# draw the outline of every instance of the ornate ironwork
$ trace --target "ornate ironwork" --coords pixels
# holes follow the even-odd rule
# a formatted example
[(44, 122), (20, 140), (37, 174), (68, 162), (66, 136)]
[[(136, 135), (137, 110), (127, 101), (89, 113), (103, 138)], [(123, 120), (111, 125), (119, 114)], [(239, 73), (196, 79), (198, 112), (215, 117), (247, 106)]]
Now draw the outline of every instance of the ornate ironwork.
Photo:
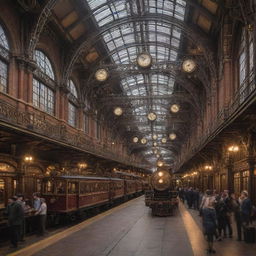
[(34, 134), (38, 136), (42, 136), (46, 138), (62, 144), (64, 144), (77, 149), (81, 151), (112, 160), (126, 165), (133, 166), (141, 168), (145, 168), (146, 166), (136, 161), (135, 158), (116, 152), (113, 155), (113, 149), (110, 145), (98, 143), (94, 142), (81, 131), (76, 131), (73, 133), (68, 130), (66, 125), (61, 124), (61, 122), (54, 123), (49, 120), (48, 119), (47, 115), (39, 115), (35, 113), (19, 111), (14, 107), (1, 100), (0, 101), (0, 119), (3, 126), (7, 125), (15, 129), (21, 129), (25, 132)]

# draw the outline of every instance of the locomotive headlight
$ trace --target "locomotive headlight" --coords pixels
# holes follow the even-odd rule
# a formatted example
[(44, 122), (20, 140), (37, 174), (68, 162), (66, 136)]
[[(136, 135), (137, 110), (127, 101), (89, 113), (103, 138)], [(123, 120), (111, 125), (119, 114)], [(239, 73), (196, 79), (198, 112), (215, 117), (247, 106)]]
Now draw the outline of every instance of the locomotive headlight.
[(163, 179), (159, 179), (158, 183), (159, 182), (161, 185), (163, 183)]
[(163, 176), (163, 172), (159, 172), (158, 174), (161, 178)]

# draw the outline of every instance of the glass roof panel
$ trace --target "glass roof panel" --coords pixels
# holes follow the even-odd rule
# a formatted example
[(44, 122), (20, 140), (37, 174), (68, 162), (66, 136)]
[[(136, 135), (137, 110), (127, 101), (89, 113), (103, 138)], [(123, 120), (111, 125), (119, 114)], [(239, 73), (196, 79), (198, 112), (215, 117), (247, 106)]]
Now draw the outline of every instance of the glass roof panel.
[[(129, 21), (124, 24), (113, 23), (113, 26), (102, 34), (102, 38), (107, 47), (108, 55), (116, 65), (131, 64), (132, 69), (139, 70), (135, 65), (138, 54), (142, 52), (147, 52), (151, 55), (153, 63), (159, 63), (166, 66), (168, 62), (177, 60), (181, 37), (181, 30), (177, 27), (165, 22), (164, 19), (151, 19), (153, 20)], [(160, 99), (154, 96), (164, 96), (172, 95), (174, 89), (175, 77), (171, 74), (167, 75), (160, 72), (158, 73), (129, 74), (122, 74), (120, 85), (124, 95), (128, 96), (131, 107), (130, 111), (136, 124), (129, 124), (129, 128), (136, 126), (137, 130), (146, 136), (151, 143), (153, 133), (158, 135), (158, 143), (162, 137), (167, 137), (168, 125), (162, 124), (167, 121), (169, 113), (169, 107), (170, 101), (168, 99)], [(121, 0), (117, 1), (97, 0), (87, 0), (98, 26), (102, 27), (110, 23), (129, 16), (142, 14), (151, 17), (156, 15), (173, 17), (179, 20), (183, 21), (185, 15), (186, 1), (182, 0), (149, 0), (131, 1)], [(147, 114), (153, 111), (158, 115), (156, 120), (152, 123), (147, 119)], [(170, 156), (170, 151), (161, 150), (162, 155)], [(152, 154), (145, 151), (144, 154)], [(136, 5), (139, 1), (140, 5)]]
[(9, 50), (9, 46), (7, 38), (5, 33), (1, 25), (0, 26), (0, 45), (4, 48), (8, 50)]

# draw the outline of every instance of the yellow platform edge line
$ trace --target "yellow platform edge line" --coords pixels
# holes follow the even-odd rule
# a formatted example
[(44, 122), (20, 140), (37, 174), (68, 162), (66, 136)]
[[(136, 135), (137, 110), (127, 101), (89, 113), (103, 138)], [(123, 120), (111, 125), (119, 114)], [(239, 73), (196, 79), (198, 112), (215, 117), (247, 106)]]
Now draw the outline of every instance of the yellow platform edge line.
[(34, 243), (26, 247), (14, 252), (8, 254), (5, 256), (30, 256), (43, 249), (76, 232), (98, 221), (111, 214), (129, 206), (131, 204), (140, 199), (142, 196), (139, 197), (131, 200), (120, 205), (95, 216), (76, 225), (63, 231), (57, 233), (44, 239)]
[(205, 254), (205, 240), (202, 232), (200, 227), (199, 226), (195, 221), (183, 204), (183, 203), (180, 202), (179, 204), (179, 208), (182, 218), (191, 246), (194, 256), (204, 256)]

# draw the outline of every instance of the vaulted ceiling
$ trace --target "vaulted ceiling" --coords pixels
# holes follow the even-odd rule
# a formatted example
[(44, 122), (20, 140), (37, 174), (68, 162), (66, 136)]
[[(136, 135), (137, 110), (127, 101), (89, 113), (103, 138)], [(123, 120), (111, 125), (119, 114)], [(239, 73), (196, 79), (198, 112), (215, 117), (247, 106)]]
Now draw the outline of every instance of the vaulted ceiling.
[[(70, 49), (65, 60), (65, 79), (75, 70), (81, 73), (82, 85), (80, 89), (81, 98), (89, 101), (93, 109), (97, 111), (97, 115), (107, 121), (123, 138), (130, 149), (131, 154), (140, 154), (153, 169), (159, 159), (171, 167), (179, 155), (181, 145), (185, 142), (197, 124), (201, 122), (203, 111), (211, 92), (211, 83), (216, 77), (216, 55), (218, 30), (222, 9), (221, 1), (205, 0), (72, 0), (45, 1), (45, 6), (52, 1), (51, 19), (52, 29), (59, 32)], [(142, 52), (150, 55), (153, 63), (147, 68), (139, 68), (137, 58)], [(195, 72), (187, 73), (182, 68), (183, 61), (191, 58), (196, 64)], [(95, 74), (100, 68), (107, 71), (109, 76), (104, 82), (96, 81)], [(177, 113), (171, 112), (170, 107), (174, 104), (178, 105), (180, 109)], [(122, 108), (122, 115), (118, 116), (113, 112), (116, 107)], [(148, 119), (148, 113), (153, 113), (157, 116), (154, 122)]]

